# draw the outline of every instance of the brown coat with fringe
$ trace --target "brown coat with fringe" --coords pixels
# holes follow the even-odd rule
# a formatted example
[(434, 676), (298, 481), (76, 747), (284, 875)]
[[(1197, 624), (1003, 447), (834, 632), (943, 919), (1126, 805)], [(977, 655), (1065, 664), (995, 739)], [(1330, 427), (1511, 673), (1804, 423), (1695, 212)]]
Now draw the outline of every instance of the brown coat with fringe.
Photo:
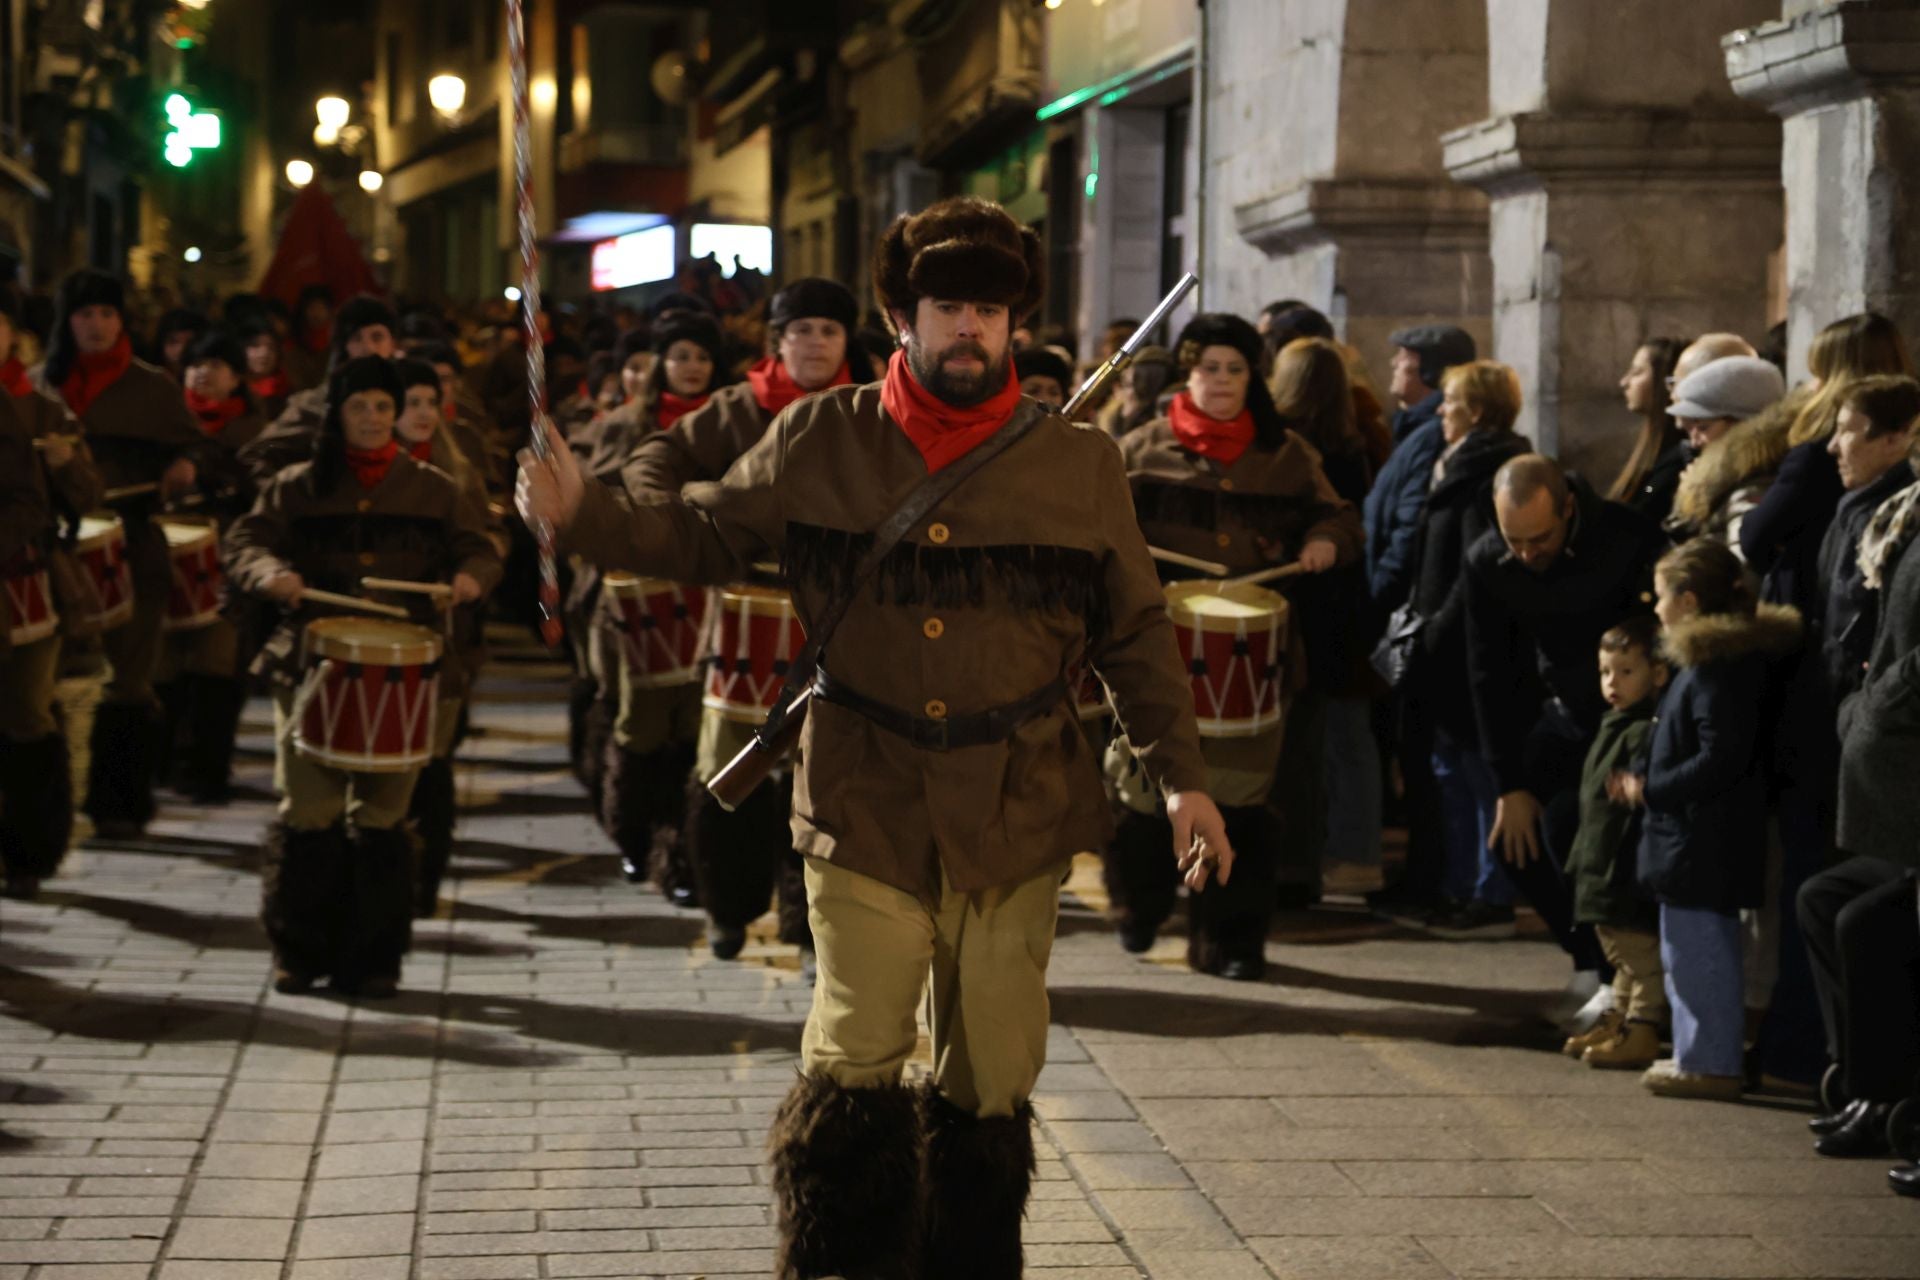
[(1797, 389), (1760, 413), (1738, 423), (1711, 444), (1682, 473), (1666, 528), (1681, 537), (1707, 535), (1740, 552), (1740, 523), (1766, 493), (1790, 447), (1790, 430), (1810, 395)]
[(719, 388), (704, 405), (680, 418), (670, 429), (639, 436), (633, 451), (620, 473), (627, 492), (638, 500), (678, 493), (688, 483), (719, 480), (733, 464), (765, 435), (773, 416), (760, 406), (749, 383), (741, 382)]
[[(1205, 786), (1188, 676), (1178, 656), (1158, 578), (1133, 515), (1120, 451), (1108, 437), (1050, 414), (913, 529), (851, 605), (823, 665), (860, 693), (916, 715), (969, 714), (1014, 702), (1053, 682), (1084, 651), (1109, 687), (1124, 732), (1163, 791)], [(1022, 880), (1107, 840), (1111, 819), (1096, 757), (1065, 699), (1000, 743), (940, 752), (922, 750), (843, 706), (815, 701), (803, 737), (792, 819), (795, 848), (919, 896), (938, 896), (942, 874), (955, 890), (971, 891)], [(639, 499), (591, 484), (562, 546), (605, 567), (715, 584), (738, 579), (755, 560), (778, 555), (803, 620), (813, 618), (848, 577), (880, 523), (927, 477), (921, 454), (882, 409), (880, 384), (830, 389), (791, 405), (718, 483), (691, 485), (683, 495)]]

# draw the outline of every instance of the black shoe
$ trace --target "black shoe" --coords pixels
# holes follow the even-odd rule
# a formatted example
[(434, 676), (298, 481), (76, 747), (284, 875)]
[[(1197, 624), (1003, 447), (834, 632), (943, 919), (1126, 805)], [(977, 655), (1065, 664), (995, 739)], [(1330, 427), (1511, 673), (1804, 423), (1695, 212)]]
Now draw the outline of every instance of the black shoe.
[(621, 855), (621, 872), (626, 881), (631, 884), (639, 884), (645, 882), (648, 877), (647, 868), (642, 863), (627, 855)]
[(1891, 1169), (1888, 1174), (1889, 1187), (1895, 1194), (1906, 1197), (1920, 1198), (1920, 1163)]
[(7, 876), (0, 890), (0, 896), (17, 901), (33, 901), (38, 897), (42, 882), (40, 877), (22, 874)]
[(666, 897), (670, 904), (677, 908), (684, 910), (698, 909), (697, 895), (691, 886), (677, 885), (668, 890)]
[(1118, 936), (1123, 949), (1131, 954), (1141, 954), (1151, 949), (1157, 939), (1157, 928), (1140, 924), (1132, 921), (1122, 921), (1117, 928)]
[(1300, 911), (1319, 905), (1324, 897), (1320, 883), (1281, 883), (1276, 889), (1274, 897), (1275, 909), (1281, 911)]
[(1516, 932), (1516, 918), (1514, 908), (1482, 902), (1470, 902), (1451, 913), (1434, 917), (1425, 926), (1426, 933), (1447, 940), (1484, 940), (1512, 938)]
[(1227, 980), (1242, 982), (1256, 982), (1264, 979), (1266, 964), (1264, 957), (1228, 959), (1220, 969), (1219, 976)]
[(1822, 1156), (1833, 1158), (1859, 1158), (1885, 1155), (1889, 1151), (1886, 1129), (1887, 1119), (1890, 1109), (1887, 1105), (1867, 1103), (1854, 1112), (1841, 1126), (1816, 1140), (1815, 1151)]
[(746, 929), (736, 926), (725, 926), (715, 925), (712, 930), (710, 944), (711, 953), (717, 958), (723, 960), (733, 960), (739, 955), (746, 941)]
[(1843, 1126), (1868, 1104), (1865, 1100), (1856, 1100), (1835, 1112), (1814, 1117), (1807, 1122), (1809, 1130), (1817, 1137), (1823, 1137), (1834, 1132)]
[(1451, 899), (1442, 898), (1426, 900), (1402, 900), (1374, 908), (1374, 914), (1380, 918), (1394, 924), (1409, 928), (1423, 928), (1433, 921), (1455, 913), (1464, 905)]

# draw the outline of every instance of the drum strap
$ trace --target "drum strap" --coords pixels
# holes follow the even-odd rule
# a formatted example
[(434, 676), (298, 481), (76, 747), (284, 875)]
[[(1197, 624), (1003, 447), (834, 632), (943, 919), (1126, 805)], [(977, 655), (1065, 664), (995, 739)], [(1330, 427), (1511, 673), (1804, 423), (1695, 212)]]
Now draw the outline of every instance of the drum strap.
[(1024, 398), (1012, 416), (997, 432), (956, 461), (925, 479), (875, 530), (873, 543), (859, 562), (842, 592), (830, 598), (808, 631), (806, 642), (791, 664), (782, 687), (764, 722), (754, 731), (760, 749), (772, 752), (790, 716), (803, 705), (803, 695), (810, 695), (823, 650), (851, 604), (896, 546), (961, 484), (1027, 434), (1046, 415), (1040, 404)]

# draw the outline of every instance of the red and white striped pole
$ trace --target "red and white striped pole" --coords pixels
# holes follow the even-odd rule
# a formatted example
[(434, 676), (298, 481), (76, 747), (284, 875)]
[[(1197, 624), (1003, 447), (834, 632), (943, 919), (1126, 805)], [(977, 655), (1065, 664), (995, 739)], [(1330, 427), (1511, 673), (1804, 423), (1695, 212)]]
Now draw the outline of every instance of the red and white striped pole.
[[(546, 461), (549, 450), (543, 342), (538, 323), (541, 301), (535, 228), (530, 137), (530, 104), (523, 0), (505, 0), (514, 116), (514, 153), (521, 273), (520, 287), (532, 427), (532, 447), (536, 457)], [(551, 648), (559, 646), (563, 635), (553, 531), (549, 522), (541, 518), (533, 529), (539, 549), (539, 595), (542, 639)]]

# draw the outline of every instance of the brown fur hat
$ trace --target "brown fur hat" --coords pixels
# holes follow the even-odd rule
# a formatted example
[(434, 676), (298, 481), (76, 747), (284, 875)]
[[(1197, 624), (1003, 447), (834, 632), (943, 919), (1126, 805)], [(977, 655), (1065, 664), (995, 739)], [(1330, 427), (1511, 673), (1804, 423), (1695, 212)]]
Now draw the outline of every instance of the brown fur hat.
[(980, 198), (963, 196), (942, 200), (913, 215), (902, 215), (887, 228), (877, 247), (872, 271), (878, 303), (891, 328), (896, 310), (911, 316), (920, 297), (999, 303), (1008, 306), (1012, 323), (1017, 325), (1038, 306), (1044, 289), (1044, 249), (1036, 232), (1017, 223), (1000, 205)]

